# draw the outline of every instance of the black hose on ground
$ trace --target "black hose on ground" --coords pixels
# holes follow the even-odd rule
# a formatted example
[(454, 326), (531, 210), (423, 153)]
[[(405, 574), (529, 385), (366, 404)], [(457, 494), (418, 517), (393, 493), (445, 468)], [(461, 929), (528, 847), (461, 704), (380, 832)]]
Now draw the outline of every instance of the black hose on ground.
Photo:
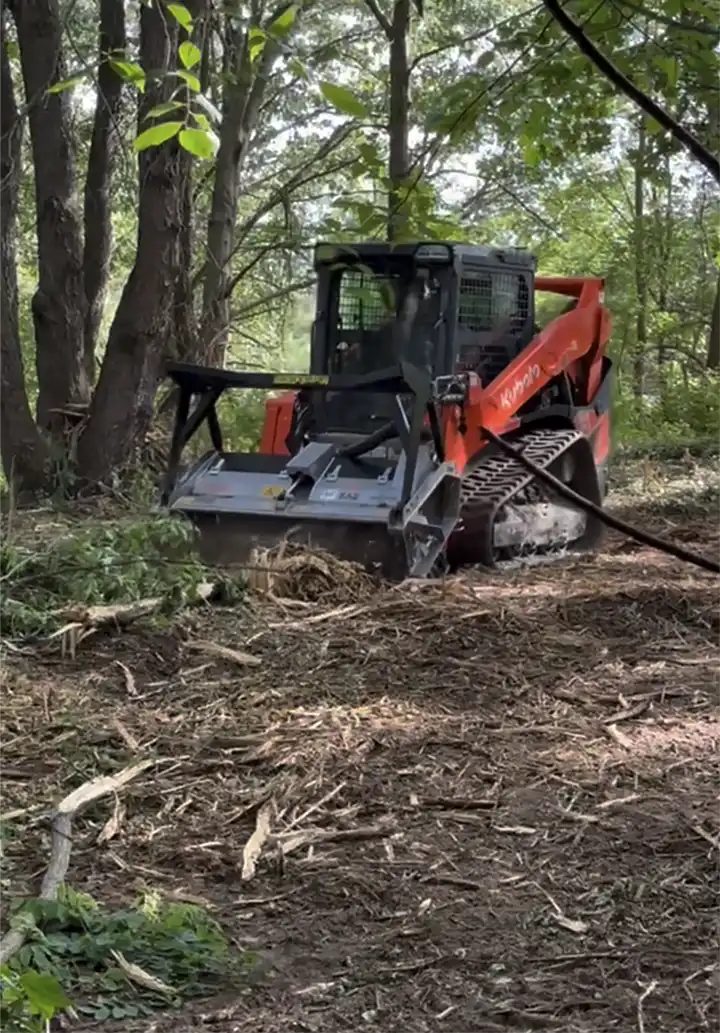
[(680, 546), (633, 527), (576, 492), (557, 478), (528, 458), (517, 448), (487, 428), (482, 428), (485, 436), (507, 454), (515, 459), (542, 482), (579, 508), (596, 516), (608, 526), (644, 545), (662, 552), (716, 574), (720, 574), (720, 563)]

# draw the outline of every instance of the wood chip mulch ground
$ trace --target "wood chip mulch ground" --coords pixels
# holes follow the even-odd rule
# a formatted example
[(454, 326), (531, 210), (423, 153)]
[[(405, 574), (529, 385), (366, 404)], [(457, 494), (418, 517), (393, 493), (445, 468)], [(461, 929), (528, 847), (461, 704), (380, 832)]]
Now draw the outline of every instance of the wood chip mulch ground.
[[(131, 1028), (159, 1033), (219, 1030), (227, 1033), (364, 1030), (370, 1033), (557, 1031), (564, 1033), (688, 1033), (717, 1028), (720, 993), (717, 924), (720, 823), (717, 579), (665, 556), (612, 539), (601, 555), (494, 577), (471, 573), (439, 585), (370, 590), (364, 580), (335, 598), (250, 594), (241, 606), (197, 610), (166, 631), (140, 626), (90, 637), (71, 660), (53, 647), (9, 655), (4, 664), (3, 745), (4, 812), (26, 810), (5, 856), (32, 887), (48, 860), (47, 828), (35, 810), (87, 779), (151, 756), (158, 763), (129, 786), (118, 810), (111, 797), (90, 808), (77, 822), (70, 872), (71, 883), (110, 905), (146, 886), (211, 907), (237, 945), (256, 951), (259, 959), (247, 989)], [(718, 553), (719, 535), (715, 519), (684, 524), (681, 539), (701, 551)]]

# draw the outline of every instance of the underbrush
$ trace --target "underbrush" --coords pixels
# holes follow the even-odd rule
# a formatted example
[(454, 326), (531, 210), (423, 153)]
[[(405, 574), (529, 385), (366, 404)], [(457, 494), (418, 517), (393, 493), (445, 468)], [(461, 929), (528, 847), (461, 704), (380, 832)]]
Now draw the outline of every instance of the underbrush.
[(179, 1006), (189, 999), (207, 995), (222, 987), (240, 984), (251, 958), (232, 949), (220, 926), (205, 911), (194, 905), (165, 902), (157, 894), (145, 894), (129, 910), (108, 911), (91, 897), (64, 886), (55, 902), (34, 900), (22, 903), (11, 916), (10, 926), (24, 930), (26, 942), (0, 971), (0, 1027), (10, 1033), (43, 1033), (52, 1017), (69, 1010), (98, 1021), (109, 1019), (120, 1020), (148, 1016), (156, 1010)]
[[(253, 453), (258, 451), (262, 437), (265, 419), (265, 406), (269, 396), (267, 391), (259, 390), (227, 391), (217, 403), (217, 411), (223, 438), (223, 446), (225, 450), (245, 453)], [(187, 445), (183, 452), (183, 460), (185, 464), (196, 460), (211, 449), (212, 445), (207, 425), (203, 424)]]
[(72, 525), (59, 531), (52, 525), (37, 525), (30, 533), (6, 535), (0, 548), (0, 627), (3, 637), (10, 638), (47, 634), (63, 624), (66, 607), (82, 605), (132, 604), (148, 598), (160, 598), (160, 609), (172, 611), (196, 599), (200, 584), (207, 579), (207, 572), (193, 552), (194, 530), (189, 523), (168, 516)]
[(224, 437), (226, 449), (242, 452), (257, 452), (261, 440), (265, 418), (265, 405), (269, 396), (267, 391), (226, 392), (218, 404), (218, 414)]
[(639, 399), (616, 395), (612, 416), (614, 447), (624, 451), (665, 451), (669, 449), (689, 447), (694, 450), (717, 447), (720, 440), (720, 376), (707, 372), (703, 375), (684, 380), (677, 376), (666, 375), (658, 386), (657, 393)]

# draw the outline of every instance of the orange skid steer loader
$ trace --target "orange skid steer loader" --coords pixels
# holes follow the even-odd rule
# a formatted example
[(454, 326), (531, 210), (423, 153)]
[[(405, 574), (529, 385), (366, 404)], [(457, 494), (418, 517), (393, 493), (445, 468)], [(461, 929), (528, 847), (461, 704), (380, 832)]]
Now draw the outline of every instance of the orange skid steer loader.
[[(273, 545), (285, 537), (353, 559), (388, 578), (422, 577), (466, 565), (499, 566), (529, 554), (592, 550), (601, 542), (603, 524), (597, 516), (569, 504), (487, 436), (488, 431), (517, 447), (532, 462), (596, 506), (604, 502), (610, 435), (611, 363), (605, 352), (611, 328), (600, 278), (537, 278), (535, 257), (517, 250), (446, 243), (389, 244), (371, 243), (349, 246), (322, 244), (316, 246), (317, 301), (308, 374), (247, 373), (175, 363), (167, 371), (180, 390), (163, 500), (171, 511), (188, 517), (199, 527), (201, 552), (210, 563), (242, 563), (257, 545)], [(265, 425), (258, 453), (225, 451), (216, 406), (225, 390), (268, 389)], [(564, 312), (541, 329), (535, 322), (535, 292), (562, 294), (571, 301)], [(203, 422), (207, 422), (213, 449), (179, 475), (182, 450)]]

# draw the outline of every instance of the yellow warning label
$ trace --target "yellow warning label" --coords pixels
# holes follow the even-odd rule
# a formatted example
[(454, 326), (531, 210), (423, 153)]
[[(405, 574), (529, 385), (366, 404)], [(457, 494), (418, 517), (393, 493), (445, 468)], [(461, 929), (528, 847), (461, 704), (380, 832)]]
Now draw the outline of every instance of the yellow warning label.
[(281, 495), (285, 489), (279, 485), (267, 485), (262, 488), (262, 496), (268, 498), (275, 498)]
[(293, 387), (298, 384), (307, 386), (320, 385), (327, 385), (330, 378), (326, 375), (297, 375), (279, 374), (273, 376), (273, 385), (280, 387)]

